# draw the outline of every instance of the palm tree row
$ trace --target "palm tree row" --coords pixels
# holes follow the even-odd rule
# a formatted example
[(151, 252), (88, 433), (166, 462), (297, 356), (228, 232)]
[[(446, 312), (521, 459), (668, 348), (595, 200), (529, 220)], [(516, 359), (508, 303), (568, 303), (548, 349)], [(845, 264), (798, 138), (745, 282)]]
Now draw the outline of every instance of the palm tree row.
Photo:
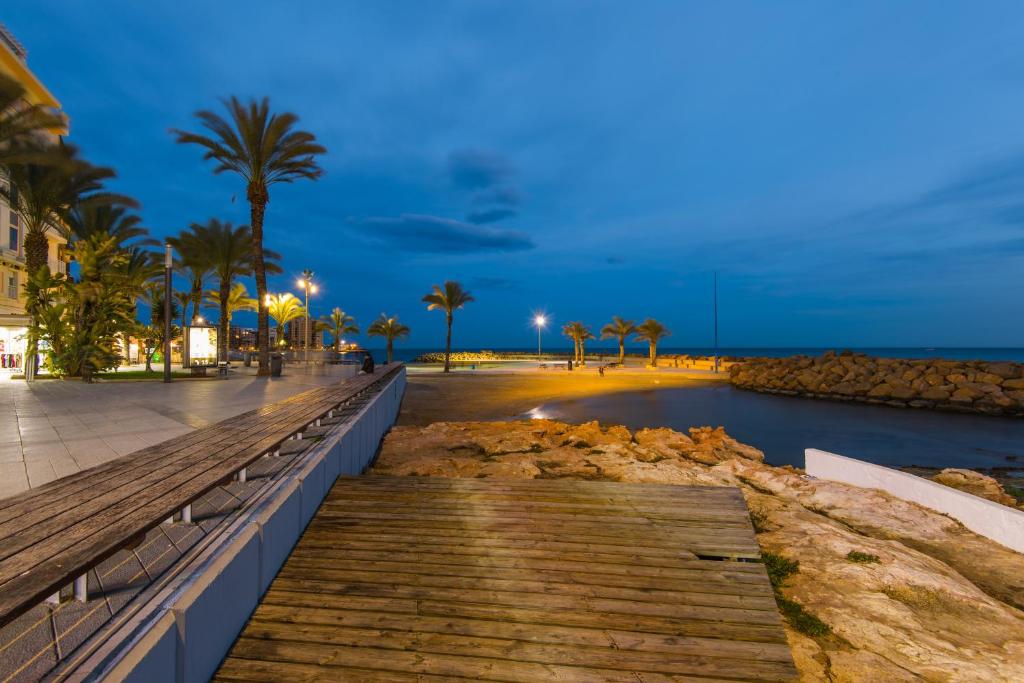
[[(616, 339), (619, 347), (619, 364), (624, 363), (625, 353), (625, 341), (631, 335), (635, 335), (635, 340), (648, 342), (650, 362), (651, 366), (657, 366), (657, 347), (660, 340), (670, 335), (670, 331), (661, 323), (655, 319), (649, 318), (638, 325), (633, 321), (615, 315), (612, 321), (601, 328), (601, 339)], [(574, 359), (578, 365), (585, 365), (585, 341), (595, 338), (589, 327), (581, 322), (576, 321), (563, 325), (563, 334), (574, 341)]]

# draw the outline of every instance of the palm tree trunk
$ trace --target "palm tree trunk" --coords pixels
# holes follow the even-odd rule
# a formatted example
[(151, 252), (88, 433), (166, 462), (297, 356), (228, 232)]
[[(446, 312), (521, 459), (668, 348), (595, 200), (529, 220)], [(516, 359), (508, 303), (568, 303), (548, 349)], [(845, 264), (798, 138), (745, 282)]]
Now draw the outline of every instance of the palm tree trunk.
[(194, 286), (191, 293), (192, 303), (192, 313), (191, 322), (194, 324), (199, 316), (202, 294), (202, 284), (200, 280), (198, 288)]
[(444, 372), (447, 373), (450, 371), (451, 340), (451, 336), (453, 317), (451, 313), (447, 313), (447, 329), (446, 346), (445, 357)]
[(586, 363), (585, 358), (585, 341), (582, 337), (580, 340), (580, 366), (584, 368)]
[(621, 367), (624, 363), (624, 338), (620, 336), (619, 343), (619, 364)]
[(221, 279), (219, 297), (220, 295), (220, 331), (219, 333), (221, 337), (219, 345), (221, 349), (221, 360), (228, 361), (228, 352), (229, 346), (228, 339), (230, 322), (229, 317), (228, 308), (231, 284), (230, 279)]
[(652, 367), (656, 367), (657, 363), (656, 364), (657, 352), (657, 346), (656, 342), (651, 341), (650, 344), (650, 361)]
[(387, 362), (388, 364), (392, 363), (393, 355), (393, 341), (390, 337), (387, 340)]
[(269, 322), (266, 301), (267, 288), (265, 263), (263, 245), (263, 227), (265, 208), (268, 198), (266, 188), (250, 184), (247, 195), (250, 203), (251, 225), (253, 245), (253, 269), (257, 292), (258, 310), (258, 334), (259, 346), (258, 350), (259, 366), (257, 376), (270, 376), (269, 357)]
[[(30, 227), (26, 231), (24, 242), (24, 248), (27, 276), (30, 280), (48, 261), (49, 246), (45, 232), (45, 228), (39, 229)], [(30, 333), (27, 338), (24, 367), (26, 381), (31, 381), (35, 379), (38, 361), (38, 341), (39, 323), (37, 314), (32, 312), (30, 322)]]

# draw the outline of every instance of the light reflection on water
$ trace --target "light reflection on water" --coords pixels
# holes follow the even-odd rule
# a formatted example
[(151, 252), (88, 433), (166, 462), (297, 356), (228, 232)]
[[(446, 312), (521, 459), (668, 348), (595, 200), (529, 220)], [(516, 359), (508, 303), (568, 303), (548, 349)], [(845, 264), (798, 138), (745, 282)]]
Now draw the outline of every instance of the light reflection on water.
[(533, 409), (552, 419), (579, 423), (595, 419), (608, 424), (623, 424), (632, 429), (666, 426), (685, 432), (690, 426), (724, 426), (731, 436), (763, 450), (769, 463), (803, 466), (803, 449), (813, 447), (884, 465), (983, 468), (1024, 466), (1024, 420), (865, 405), (767, 395), (738, 390), (726, 385), (712, 384), (687, 388), (641, 391), (556, 402)]

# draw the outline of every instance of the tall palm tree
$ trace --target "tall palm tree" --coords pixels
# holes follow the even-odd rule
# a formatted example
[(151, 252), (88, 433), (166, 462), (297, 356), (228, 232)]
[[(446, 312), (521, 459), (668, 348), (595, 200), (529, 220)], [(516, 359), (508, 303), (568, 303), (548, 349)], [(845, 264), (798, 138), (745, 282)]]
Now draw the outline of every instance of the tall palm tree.
[(278, 345), (284, 345), (284, 325), (306, 315), (305, 308), (299, 299), (290, 293), (283, 293), (275, 295), (269, 293), (263, 303), (269, 315), (277, 323), (277, 335)]
[(408, 337), (411, 331), (409, 327), (399, 322), (396, 316), (388, 317), (385, 313), (381, 313), (380, 317), (369, 325), (367, 332), (368, 336), (378, 336), (386, 338), (387, 358), (387, 363), (391, 363), (393, 359), (393, 341), (398, 338)]
[(660, 322), (652, 318), (648, 318), (641, 324), (637, 326), (636, 333), (636, 339), (649, 342), (650, 365), (655, 368), (657, 364), (657, 347), (659, 340), (670, 335), (670, 331)]
[(475, 300), (470, 293), (464, 290), (458, 281), (445, 281), (443, 287), (433, 284), (433, 291), (422, 297), (422, 301), (428, 304), (427, 310), (441, 310), (445, 312), (447, 329), (444, 370), (445, 374), (450, 371), (451, 337), (454, 311), (462, 308), (466, 304)]
[(220, 311), (220, 321), (218, 334), (223, 340), (221, 344), (221, 359), (228, 360), (229, 338), (231, 326), (231, 319), (234, 313), (240, 311), (258, 311), (258, 303), (255, 299), (250, 297), (246, 285), (240, 282), (235, 282), (225, 297), (223, 293), (223, 280), (220, 288), (216, 290), (209, 290), (206, 295), (209, 303)]
[(63, 129), (64, 121), (60, 114), (43, 105), (30, 104), (26, 102), (26, 93), (22, 85), (15, 80), (0, 73), (0, 167), (23, 160), (26, 149), (34, 146), (43, 131)]
[(196, 117), (209, 136), (172, 129), (178, 143), (198, 145), (206, 150), (204, 159), (217, 161), (214, 173), (234, 172), (245, 181), (250, 210), (250, 222), (253, 246), (253, 260), (258, 302), (259, 376), (270, 376), (268, 312), (264, 302), (267, 292), (265, 260), (263, 245), (263, 229), (265, 209), (270, 198), (269, 187), (276, 183), (289, 183), (297, 179), (317, 180), (323, 173), (315, 157), (326, 152), (311, 133), (295, 129), (299, 117), (289, 112), (271, 115), (268, 98), (244, 104), (234, 96), (223, 102), (228, 112), (228, 120), (209, 110), (198, 111)]
[(332, 338), (332, 347), (337, 353), (340, 342), (344, 335), (349, 334), (359, 334), (359, 328), (355, 323), (355, 318), (345, 313), (342, 309), (335, 307), (329, 316), (326, 316), (316, 323), (316, 329), (322, 331), (326, 331), (330, 333)]
[(635, 333), (637, 329), (634, 321), (624, 319), (618, 316), (613, 316), (613, 321), (605, 325), (601, 330), (601, 339), (617, 338), (619, 346), (619, 365), (624, 364), (625, 346), (625, 339), (630, 335)]

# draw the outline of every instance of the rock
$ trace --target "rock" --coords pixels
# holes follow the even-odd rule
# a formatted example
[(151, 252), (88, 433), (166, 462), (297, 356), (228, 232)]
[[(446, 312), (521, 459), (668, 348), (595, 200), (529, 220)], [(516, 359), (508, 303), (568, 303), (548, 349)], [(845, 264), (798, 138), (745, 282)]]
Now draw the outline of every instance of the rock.
[[(371, 474), (538, 478), (560, 477), (739, 487), (759, 519), (761, 547), (799, 561), (799, 572), (790, 577), (781, 592), (830, 626), (834, 635), (811, 637), (786, 628), (802, 680), (863, 681), (999, 681), (1024, 680), (1024, 557), (969, 531), (947, 516), (876, 490), (808, 478), (798, 469), (766, 465), (759, 450), (733, 440), (720, 428), (694, 428), (689, 436), (667, 429), (640, 430), (630, 437), (628, 430), (590, 424), (577, 426), (539, 420), (504, 423), (438, 423), (425, 428), (395, 427), (387, 436)], [(494, 455), (495, 445), (531, 445), (531, 450)], [(855, 563), (846, 558), (851, 551), (878, 556), (878, 562)], [(973, 473), (951, 472), (957, 480), (980, 481)]]
[(826, 357), (748, 358), (730, 368), (730, 380), (736, 387), (780, 394), (849, 400), (902, 407), (954, 410), (964, 412), (1024, 416), (1024, 365), (1017, 363), (991, 363), (982, 361), (911, 360), (876, 358), (856, 354), (848, 356)]
[(920, 397), (927, 400), (943, 401), (947, 400), (951, 397), (951, 392), (941, 387), (932, 387), (921, 392)]
[(1006, 493), (998, 481), (993, 478), (975, 471), (955, 468), (947, 468), (932, 477), (932, 481), (1011, 507), (1016, 507), (1017, 503), (1015, 498)]

